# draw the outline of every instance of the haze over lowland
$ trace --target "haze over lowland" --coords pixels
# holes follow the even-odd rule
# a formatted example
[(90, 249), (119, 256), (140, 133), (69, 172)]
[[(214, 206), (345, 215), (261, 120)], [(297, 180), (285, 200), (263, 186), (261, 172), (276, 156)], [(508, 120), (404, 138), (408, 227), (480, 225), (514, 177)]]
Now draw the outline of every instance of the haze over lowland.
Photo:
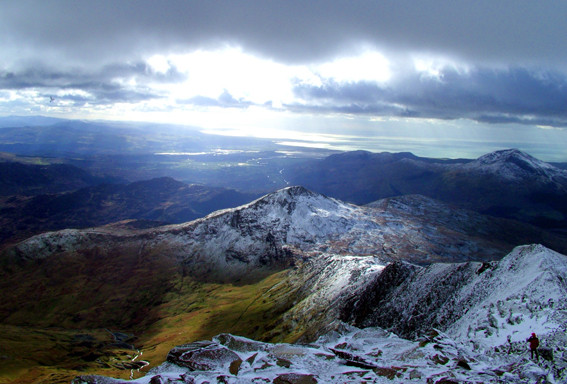
[(253, 1), (248, 3), (171, 1), (157, 6), (152, 2), (49, 2), (29, 0), (0, 4), (0, 32), (4, 38), (0, 53), (0, 115), (39, 115), (68, 118), (147, 121), (188, 125), (219, 134), (277, 138), (281, 142), (344, 150), (362, 149), (378, 152), (410, 151), (419, 156), (475, 158), (498, 149), (519, 148), (545, 161), (566, 161), (565, 103), (567, 86), (564, 7), (565, 3), (520, 1), (448, 3), (437, 1), (382, 3), (372, 1), (308, 3), (293, 0), (278, 4)]

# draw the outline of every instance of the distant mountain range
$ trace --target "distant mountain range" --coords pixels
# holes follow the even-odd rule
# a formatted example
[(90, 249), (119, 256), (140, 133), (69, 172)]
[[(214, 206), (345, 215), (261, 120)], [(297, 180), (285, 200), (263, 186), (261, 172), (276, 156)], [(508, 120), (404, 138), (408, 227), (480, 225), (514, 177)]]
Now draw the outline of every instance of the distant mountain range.
[[(185, 182), (239, 190), (245, 193), (264, 194), (290, 185), (301, 185), (315, 192), (360, 205), (384, 198), (412, 194), (419, 194), (489, 215), (514, 219), (551, 229), (567, 230), (567, 170), (542, 162), (523, 152), (513, 149), (497, 151), (473, 160), (457, 159), (453, 160), (422, 158), (409, 153), (374, 153), (359, 151), (334, 154), (330, 151), (281, 146), (271, 140), (208, 135), (195, 128), (170, 125), (117, 122), (60, 120), (56, 119), (10, 117), (0, 119), (0, 150), (24, 156), (40, 156), (54, 158), (67, 165), (75, 165), (97, 176), (111, 175), (115, 180), (141, 181), (166, 176)], [(0, 194), (14, 194), (32, 190), (35, 186), (40, 193), (60, 192), (61, 182), (52, 177), (54, 183), (41, 192), (41, 177), (22, 177), (22, 183), (5, 182), (0, 178)], [(83, 180), (70, 181), (68, 187), (74, 184), (79, 188), (94, 184)]]
[(567, 228), (567, 171), (560, 169), (538, 160), (523, 152), (513, 149), (494, 152), (483, 156), (476, 160), (441, 160), (420, 158), (408, 153), (374, 153), (359, 151), (329, 156), (323, 160), (316, 160), (299, 165), (287, 171), (285, 177), (290, 183), (301, 185), (318, 192), (357, 204), (366, 204), (385, 197), (413, 194), (419, 194), (494, 216), (510, 218), (549, 228)]
[[(21, 195), (0, 198), (0, 224), (3, 229), (0, 239), (0, 244), (4, 242), (20, 240), (38, 233), (69, 228), (82, 228), (98, 226), (125, 220), (132, 220), (127, 225), (133, 227), (144, 227), (187, 222), (204, 216), (216, 210), (238, 206), (252, 200), (258, 196), (227, 189), (185, 184), (169, 178), (161, 178), (127, 184), (100, 184), (102, 179), (90, 177), (83, 171), (71, 166), (55, 165), (47, 167), (37, 167), (11, 163), (11, 170), (17, 172)], [(54, 191), (68, 188), (72, 190), (68, 192), (25, 196), (23, 192), (32, 193)], [(99, 184), (75, 189), (82, 184)], [(30, 183), (26, 185), (22, 180), (30, 179)], [(47, 182), (49, 186), (43, 187), (42, 182)], [(30, 169), (38, 172), (30, 174)], [(54, 183), (48, 183), (52, 178)]]
[[(333, 155), (321, 160), (304, 160), (289, 168), (282, 169), (280, 180), (273, 179), (274, 185), (288, 184), (303, 185), (316, 192), (360, 205), (388, 197), (418, 194), (481, 213), (525, 222), (544, 228), (565, 230), (567, 226), (567, 171), (552, 166), (517, 150), (506, 150), (488, 154), (476, 160), (441, 160), (420, 158), (408, 153), (372, 153), (359, 151)], [(0, 162), (0, 196), (18, 195), (12, 198), (0, 198), (1, 217), (11, 236), (17, 232), (16, 228), (29, 229), (28, 235), (39, 231), (101, 225), (125, 219), (140, 219), (171, 223), (179, 223), (201, 217), (215, 210), (237, 206), (259, 196), (255, 182), (257, 175), (248, 180), (244, 174), (239, 186), (249, 186), (239, 191), (209, 187), (211, 196), (219, 196), (205, 203), (195, 186), (192, 191), (185, 190), (186, 197), (181, 199), (178, 190), (183, 186), (170, 179), (162, 179), (163, 185), (155, 181), (146, 181), (126, 187), (124, 180), (111, 177), (99, 177), (74, 166), (62, 164), (33, 165), (10, 161)], [(44, 196), (62, 192), (73, 192), (64, 196)], [(166, 193), (173, 199), (166, 203)], [(33, 198), (23, 196), (44, 195)]]
[(27, 164), (11, 161), (0, 161), (0, 196), (21, 195), (29, 196), (34, 195), (54, 193), (67, 192), (90, 186), (106, 183), (114, 183), (120, 181), (114, 178), (93, 176), (91, 173), (72, 165), (60, 164), (39, 165)]

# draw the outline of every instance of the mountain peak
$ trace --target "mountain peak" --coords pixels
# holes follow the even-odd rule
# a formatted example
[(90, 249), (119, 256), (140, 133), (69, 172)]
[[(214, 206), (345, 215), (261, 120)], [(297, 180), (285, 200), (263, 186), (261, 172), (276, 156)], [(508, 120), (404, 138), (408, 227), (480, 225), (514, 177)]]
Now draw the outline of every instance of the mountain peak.
[(491, 164), (496, 162), (509, 161), (520, 160), (536, 162), (540, 162), (540, 161), (528, 154), (518, 149), (513, 148), (509, 149), (495, 151), (484, 155), (478, 158), (477, 161), (487, 164)]
[[(560, 276), (567, 273), (567, 257), (540, 244), (532, 244), (517, 247), (504, 258), (500, 262), (501, 268), (507, 270), (516, 270), (520, 269), (530, 276), (533, 281), (539, 274), (552, 272)], [(557, 283), (567, 291), (567, 282), (562, 280)], [(542, 278), (542, 282), (546, 283), (546, 278)], [(551, 295), (550, 289), (547, 289), (548, 294)], [(521, 284), (517, 280), (516, 284)]]
[(257, 205), (273, 204), (276, 203), (279, 205), (287, 205), (291, 204), (295, 206), (295, 203), (302, 198), (313, 199), (319, 197), (323, 199), (328, 199), (324, 196), (313, 192), (302, 186), (297, 185), (283, 188), (275, 191), (264, 196), (249, 204), (242, 207), (243, 208), (248, 206)]
[(493, 152), (483, 155), (476, 160), (463, 166), (468, 169), (474, 169), (482, 172), (495, 173), (508, 179), (521, 179), (537, 177), (551, 180), (555, 176), (564, 172), (551, 165), (536, 158), (518, 149), (507, 149)]
[(287, 194), (291, 196), (312, 196), (316, 195), (315, 193), (302, 186), (292, 186), (281, 189), (275, 193)]

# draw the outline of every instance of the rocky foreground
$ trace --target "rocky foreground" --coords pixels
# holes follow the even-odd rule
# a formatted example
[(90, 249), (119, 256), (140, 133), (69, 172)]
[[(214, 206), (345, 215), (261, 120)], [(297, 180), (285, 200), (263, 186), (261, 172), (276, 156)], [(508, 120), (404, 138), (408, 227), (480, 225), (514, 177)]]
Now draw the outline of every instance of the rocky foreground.
[[(419, 267), (389, 294), (372, 283), (366, 287), (385, 299), (378, 303), (364, 299), (349, 309), (371, 322), (376, 322), (407, 336), (403, 338), (381, 327), (371, 326), (362, 329), (329, 319), (324, 322), (334, 327), (311, 344), (269, 344), (227, 334), (218, 335), (210, 341), (200, 341), (176, 347), (169, 352), (166, 363), (152, 369), (143, 377), (130, 382), (147, 384), (184, 383), (288, 383), (292, 384), (315, 383), (413, 383), (436, 384), (465, 383), (567, 383), (567, 300), (567, 258), (540, 245), (519, 246), (499, 262), (487, 263), (438, 264), (423, 268)], [(541, 340), (539, 361), (531, 360), (526, 338), (535, 331)], [(109, 384), (126, 382), (99, 376), (83, 376), (75, 379), (72, 384)], [(415, 316), (421, 319), (417, 328), (411, 325)], [(364, 306), (373, 308), (364, 315)], [(376, 316), (380, 311), (386, 313), (386, 317)], [(327, 292), (320, 285), (316, 292)], [(426, 306), (416, 306), (419, 301)], [(387, 267), (378, 277), (386, 273)]]
[(469, 345), (455, 341), (441, 331), (431, 330), (427, 336), (415, 341), (403, 339), (380, 328), (357, 329), (343, 324), (339, 329), (318, 339), (316, 343), (307, 345), (277, 344), (264, 343), (228, 334), (221, 334), (208, 341), (201, 341), (179, 346), (169, 352), (166, 363), (150, 370), (146, 376), (132, 381), (127, 381), (97, 376), (82, 376), (75, 379), (72, 384), (106, 384), (129, 383), (151, 384), (180, 383), (259, 383), (294, 384), (323, 383), (435, 383), (439, 384), (464, 383), (564, 383), (567, 364), (567, 353), (543, 348), (539, 362), (530, 359), (527, 345), (519, 346), (511, 343), (507, 349), (481, 350), (473, 351)]

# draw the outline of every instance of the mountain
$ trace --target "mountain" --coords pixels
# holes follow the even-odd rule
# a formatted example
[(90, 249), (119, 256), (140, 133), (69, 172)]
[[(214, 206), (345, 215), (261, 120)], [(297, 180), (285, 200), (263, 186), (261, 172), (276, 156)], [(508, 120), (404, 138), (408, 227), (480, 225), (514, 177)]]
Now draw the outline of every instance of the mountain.
[(9, 161), (0, 161), (0, 196), (21, 195), (32, 195), (72, 191), (77, 189), (109, 182), (117, 182), (118, 180), (111, 178), (95, 176), (88, 172), (71, 165), (61, 164), (35, 165)]
[(563, 171), (554, 166), (539, 160), (523, 152), (516, 149), (498, 151), (484, 155), (476, 160), (467, 164), (461, 168), (474, 172), (485, 174), (497, 175), (503, 178), (520, 182), (528, 182), (538, 184), (556, 184), (557, 188), (561, 189), (563, 184), (566, 182), (567, 174)]
[(343, 314), (343, 319), (359, 326), (380, 326), (388, 329), (403, 337), (414, 338), (423, 334), (431, 327), (440, 329), (457, 340), (465, 341), (469, 339), (486, 348), (506, 346), (509, 342), (522, 343), (527, 333), (548, 334), (553, 338), (564, 335), (567, 322), (564, 310), (566, 306), (567, 282), (564, 277), (567, 272), (567, 257), (539, 245), (519, 246), (500, 261), (447, 264), (435, 264), (424, 268), (398, 263), (391, 264), (369, 285), (365, 292), (360, 292)]
[[(357, 206), (298, 187), (288, 187), (236, 208), (225, 209), (187, 223), (144, 229), (132, 229), (120, 224), (79, 230), (73, 229), (40, 234), (4, 250), (0, 255), (0, 336), (9, 360), (10, 372), (28, 371), (31, 366), (38, 368), (28, 382), (55, 382), (54, 378), (95, 372), (123, 376), (137, 347), (153, 366), (162, 361), (173, 346), (228, 331), (270, 342), (311, 341), (338, 326), (337, 320), (375, 285), (382, 275), (392, 275), (391, 266), (411, 262), (408, 274), (398, 274), (396, 287), (433, 262), (475, 262), (480, 265), (500, 259), (522, 240), (538, 238), (565, 245), (562, 238), (525, 224), (486, 217), (472, 211), (460, 210), (422, 196), (406, 196), (379, 201), (367, 206)], [(117, 332), (127, 335), (134, 347), (117, 344), (109, 335)], [(413, 291), (429, 288), (412, 286)]]
[(429, 159), (419, 158), (410, 153), (373, 153), (365, 151), (354, 151), (329, 156), (325, 159), (306, 162), (290, 169), (286, 169), (284, 175), (290, 183), (303, 186), (320, 193), (357, 204), (366, 204), (387, 197), (397, 196), (405, 194), (417, 194), (428, 195), (427, 191), (435, 189), (435, 185), (441, 183), (438, 168), (453, 162), (440, 161), (432, 164)]
[(58, 123), (65, 120), (56, 118), (41, 116), (4, 116), (0, 118), (0, 128), (20, 127), (25, 126), (41, 126), (53, 124)]
[[(395, 275), (390, 268), (401, 268), (394, 264), (386, 267), (357, 299), (357, 306), (350, 308), (352, 318), (372, 310), (369, 320), (383, 319), (396, 330), (406, 334), (413, 323), (420, 326), (420, 331), (409, 338), (379, 327), (356, 328), (344, 323), (336, 323), (332, 331), (307, 344), (270, 344), (224, 333), (207, 340), (180, 345), (170, 350), (165, 363), (152, 369), (135, 383), (258, 382), (297, 383), (391, 382), (444, 383), (476, 382), (493, 383), (563, 382), (567, 379), (564, 346), (566, 342), (567, 306), (567, 283), (563, 278), (567, 271), (567, 257), (537, 244), (517, 248), (501, 260), (492, 263), (434, 264), (426, 268), (417, 267), (384, 297), (383, 290), (376, 290), (378, 280)], [(526, 338), (533, 332), (537, 333), (541, 343), (539, 361), (528, 360)], [(83, 375), (74, 379), (73, 384), (125, 383), (121, 381), (98, 376)], [(370, 292), (377, 301), (368, 301)]]
[(503, 216), (521, 220), (545, 227), (564, 227), (567, 219), (567, 205), (565, 197), (567, 196), (567, 172), (536, 159), (518, 150), (504, 150), (485, 155), (474, 161), (445, 173), (446, 186), (450, 186), (441, 194), (444, 201), (459, 201), (463, 206), (496, 216)]
[[(57, 157), (66, 163), (78, 166), (95, 174), (106, 174), (131, 181), (136, 181), (167, 176), (183, 181), (261, 194), (291, 185), (302, 185), (313, 191), (359, 205), (366, 204), (383, 198), (415, 194), (423, 195), (482, 213), (526, 222), (540, 227), (564, 232), (567, 227), (567, 171), (540, 161), (519, 150), (504, 150), (485, 155), (475, 160), (422, 158), (409, 153), (374, 153), (358, 151), (328, 155), (331, 151), (282, 146), (268, 139), (237, 138), (206, 134), (193, 127), (143, 123), (32, 119), (28, 120), (18, 118), (4, 121), (7, 125), (0, 129), (0, 150), (23, 156)], [(53, 192), (31, 185), (40, 194)]]
[(221, 188), (215, 188), (198, 185), (188, 185), (166, 177), (126, 184), (106, 184), (82, 188), (72, 192), (56, 194), (44, 194), (32, 197), (16, 196), (6, 199), (0, 206), (0, 225), (5, 229), (0, 236), (0, 242), (18, 239), (42, 232), (70, 228), (83, 228), (103, 225), (124, 220), (138, 220), (128, 225), (158, 226), (166, 224), (187, 222), (206, 215), (216, 210), (237, 206), (252, 200), (258, 196)]
[[(396, 260), (422, 265), (439, 262), (488, 261), (499, 259), (515, 246), (526, 240), (545, 240), (559, 247), (566, 247), (563, 239), (529, 226), (507, 221), (487, 218), (471, 211), (454, 210), (441, 203), (419, 196), (388, 199), (369, 206), (359, 207), (317, 194), (300, 187), (289, 187), (237, 208), (222, 210), (188, 223), (138, 230), (119, 225), (82, 229), (69, 229), (37, 235), (5, 250), (0, 259), (3, 272), (0, 287), (19, 286), (19, 290), (7, 290), (11, 297), (2, 301), (0, 319), (40, 318), (43, 326), (55, 326), (61, 320), (50, 320), (50, 313), (60, 311), (61, 318), (72, 318), (77, 305), (71, 303), (94, 288), (92, 278), (113, 281), (114, 289), (120, 291), (122, 284), (141, 284), (154, 293), (151, 300), (158, 304), (169, 287), (178, 283), (166, 283), (179, 274), (204, 283), (227, 284), (253, 284), (276, 272), (291, 268), (299, 274), (291, 274), (289, 291), (294, 291), (297, 298), (310, 296), (314, 302), (322, 301), (315, 295), (323, 295), (328, 300), (342, 299), (349, 282), (356, 278), (374, 274), (377, 270), (373, 265), (383, 266)], [(79, 265), (92, 266), (78, 269), (72, 281), (88, 280), (78, 291), (65, 288), (70, 282), (65, 278), (50, 280), (50, 285), (59, 293), (55, 305), (37, 308), (36, 300), (51, 300), (49, 291), (38, 293), (35, 284), (17, 284), (23, 279), (30, 282), (43, 280), (57, 271), (69, 270)], [(83, 314), (75, 326), (96, 324), (98, 307), (81, 301), (77, 303)], [(136, 325), (136, 317), (119, 320), (114, 326), (131, 327)], [(101, 302), (109, 300), (113, 294), (113, 290), (101, 292)], [(154, 275), (145, 278), (147, 265), (153, 265)], [(337, 282), (335, 288), (321, 289), (332, 281)], [(154, 287), (155, 279), (163, 279), (159, 287)], [(318, 313), (307, 305), (306, 312)], [(142, 269), (134, 275), (127, 271)], [(307, 331), (301, 327), (296, 327), (297, 332)], [(306, 314), (302, 317), (307, 321), (311, 316)], [(153, 311), (143, 307), (144, 312)]]
[(303, 185), (312, 190), (357, 204), (366, 204), (381, 198), (411, 194), (420, 194), (493, 216), (509, 218), (526, 222), (546, 228), (567, 228), (567, 171), (538, 160), (523, 152), (513, 149), (493, 152), (473, 161), (461, 160), (440, 160), (420, 158), (408, 153), (391, 154), (386, 152), (377, 154), (361, 151), (332, 155), (323, 160), (314, 160), (289, 169), (283, 176), (292, 183)]
[[(522, 239), (548, 241), (555, 246), (561, 247), (563, 239), (532, 227), (509, 221), (488, 218), (471, 211), (454, 209), (434, 200), (419, 196), (409, 196), (381, 201), (365, 206), (356, 206), (312, 192), (302, 187), (288, 187), (237, 208), (222, 210), (191, 222), (140, 231), (116, 230), (116, 226), (81, 230), (68, 230), (36, 236), (15, 246), (15, 252), (26, 257), (45, 258), (62, 248), (77, 251), (103, 244), (106, 249), (118, 250), (126, 244), (138, 244), (149, 252), (153, 248), (167, 249), (190, 265), (201, 254), (207, 254), (206, 264), (218, 272), (231, 265), (226, 274), (236, 273), (240, 267), (251, 269), (276, 261), (280, 256), (312, 252), (346, 255), (379, 256), (385, 261), (404, 260), (423, 265), (436, 261), (494, 260), (501, 257)], [(169, 183), (176, 187), (180, 185), (171, 179), (150, 181), (163, 186)], [(139, 191), (140, 183), (136, 183), (125, 189)], [(493, 233), (499, 233), (499, 238), (494, 238)]]

